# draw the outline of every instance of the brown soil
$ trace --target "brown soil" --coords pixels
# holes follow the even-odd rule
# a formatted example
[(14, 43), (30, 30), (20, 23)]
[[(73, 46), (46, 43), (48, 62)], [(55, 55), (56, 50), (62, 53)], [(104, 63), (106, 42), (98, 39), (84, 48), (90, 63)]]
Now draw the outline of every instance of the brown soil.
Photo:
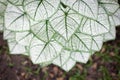
[(98, 52), (94, 55), (91, 58), (88, 62), (87, 64), (76, 63), (75, 67), (70, 71), (68, 72), (63, 71), (63, 70), (56, 66), (52, 64), (46, 67), (41, 68), (39, 65), (34, 65), (27, 56), (21, 55), (10, 55), (8, 49), (7, 42), (3, 40), (3, 35), (4, 34), (0, 33), (0, 80), (120, 80), (120, 27), (118, 27), (117, 30), (117, 36), (116, 40), (105, 43), (103, 47), (100, 52)]

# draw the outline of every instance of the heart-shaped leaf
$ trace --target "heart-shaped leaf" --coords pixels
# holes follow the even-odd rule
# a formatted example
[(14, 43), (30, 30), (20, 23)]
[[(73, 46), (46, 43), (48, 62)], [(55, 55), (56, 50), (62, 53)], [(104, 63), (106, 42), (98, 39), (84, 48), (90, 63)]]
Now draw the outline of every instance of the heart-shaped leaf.
[(25, 31), (30, 29), (29, 24), (29, 20), (27, 18), (26, 14), (23, 10), (21, 6), (17, 6), (10, 4), (8, 4), (5, 15), (5, 24), (6, 22), (5, 26), (8, 30), (15, 31)]
[(55, 57), (59, 55), (57, 54), (60, 54), (62, 47), (55, 41), (50, 41), (46, 43), (45, 43), (41, 41), (37, 38), (33, 38), (31, 42), (30, 49), (29, 48), (30, 52), (29, 50), (31, 59), (34, 63), (41, 63), (50, 61), (54, 59), (55, 58), (57, 58)]
[(46, 19), (52, 16), (53, 14), (54, 16), (54, 14), (57, 10), (59, 6), (60, 0), (25, 0), (24, 3), (24, 8), (26, 12), (30, 17), (31, 18), (34, 20), (39, 21)]
[(84, 16), (91, 18), (96, 19), (98, 14), (98, 4), (97, 0), (61, 0), (63, 4), (64, 4), (69, 7), (73, 10), (79, 13)]

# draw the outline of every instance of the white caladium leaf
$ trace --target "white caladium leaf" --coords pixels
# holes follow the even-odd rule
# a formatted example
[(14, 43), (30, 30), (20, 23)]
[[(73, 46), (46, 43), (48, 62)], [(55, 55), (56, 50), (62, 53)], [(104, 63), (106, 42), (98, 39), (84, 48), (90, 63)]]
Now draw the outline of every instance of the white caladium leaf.
[(86, 18), (83, 19), (80, 29), (81, 32), (87, 34), (92, 35), (96, 35), (103, 34), (108, 32), (110, 28), (110, 26), (107, 13), (106, 12), (102, 7), (99, 7), (99, 10), (97, 20), (94, 20)]
[(45, 42), (48, 42), (52, 37), (55, 33), (55, 32), (52, 28), (52, 26), (51, 26), (49, 21), (47, 19), (46, 21), (42, 21), (35, 24), (31, 26), (31, 31), (36, 37)]
[(71, 52), (70, 51), (62, 50), (60, 55), (55, 59), (54, 60), (52, 63), (59, 66), (60, 67), (66, 71), (68, 71), (75, 65), (76, 61), (72, 60), (71, 56)]
[(75, 32), (79, 27), (80, 22), (81, 22), (83, 17), (78, 15), (74, 12), (68, 8), (69, 9), (61, 10), (62, 9), (58, 10), (58, 11), (51, 19), (50, 21), (53, 28), (56, 32), (57, 32), (67, 40), (71, 37), (71, 35), (75, 33)]
[(79, 52), (84, 51), (99, 51), (101, 49), (103, 42), (103, 37), (99, 36), (92, 36), (80, 33), (76, 33), (68, 40), (66, 40), (62, 37), (58, 35), (55, 39), (56, 41), (64, 47), (65, 47), (65, 49), (73, 51), (81, 51)]
[(11, 31), (10, 31), (5, 28), (3, 34), (3, 38), (6, 40), (15, 39), (15, 32)]
[(109, 17), (110, 24), (111, 28), (110, 26), (110, 31), (107, 33), (103, 35), (104, 41), (105, 42), (109, 40), (114, 40), (116, 36), (115, 23), (117, 21), (114, 21), (112, 16)]
[(78, 62), (87, 63), (87, 61), (88, 61), (90, 56), (95, 52), (93, 51), (89, 52), (72, 52), (71, 54), (71, 58), (76, 61)]
[(23, 4), (24, 0), (7, 0), (8, 2), (17, 6), (21, 6)]
[(4, 23), (4, 13), (6, 9), (7, 3), (7, 1), (5, 0), (0, 0), (0, 31), (3, 31)]
[(25, 10), (30, 17), (34, 20), (40, 21), (48, 18), (52, 16), (57, 10), (60, 4), (60, 0), (25, 0), (24, 2), (24, 6)]
[(64, 69), (66, 71), (68, 71), (75, 65), (76, 61), (79, 62), (86, 63), (89, 59), (90, 55), (94, 53), (94, 52), (89, 53), (91, 52), (73, 52), (65, 50), (62, 50), (60, 55), (55, 59), (54, 59), (52, 63), (59, 66), (60, 68), (61, 66), (63, 70)]
[(3, 18), (5, 17), (1, 16), (0, 17), (0, 31), (3, 31), (3, 27), (4, 21), (3, 22), (4, 19)]
[[(31, 42), (30, 49), (29, 49), (31, 60), (35, 63), (41, 63), (50, 61), (60, 54), (62, 47), (55, 41), (48, 41), (47, 43), (43, 42), (37, 38), (33, 38)], [(49, 56), (48, 54), (49, 52)]]
[(99, 51), (101, 49), (103, 41), (103, 37), (98, 36), (96, 37), (92, 37), (88, 35), (77, 33), (75, 35), (71, 37), (71, 39), (67, 42), (69, 43), (65, 45), (68, 45), (66, 47), (71, 49), (72, 50), (85, 51), (92, 51), (90, 50)]
[(70, 7), (72, 9), (78, 13), (79, 13), (84, 16), (90, 17), (91, 18), (96, 19), (98, 14), (98, 4), (97, 0), (61, 0), (63, 5)]
[(117, 0), (113, 0), (117, 2), (119, 1)]
[(2, 15), (3, 16), (6, 9), (7, 4), (7, 0), (0, 0), (0, 15)]
[(115, 26), (119, 26), (120, 24), (120, 7), (115, 13), (113, 16), (113, 19), (115, 23)]
[(33, 36), (34, 35), (29, 32), (16, 32), (15, 35), (15, 40), (20, 44), (24, 46), (29, 46), (31, 41), (33, 37)]
[(120, 25), (120, 9), (118, 4), (116, 0), (9, 0), (5, 3), (2, 2), (5, 0), (0, 0), (0, 7), (2, 6), (2, 8), (0, 8), (0, 25), (4, 25), (4, 39), (8, 41), (9, 49), (9, 50), (11, 54), (19, 54), (28, 55), (31, 59), (34, 64), (39, 64), (43, 66), (45, 66), (52, 63), (59, 66), (60, 67), (66, 71), (68, 71), (74, 66), (76, 62), (87, 63), (87, 60), (88, 62), (90, 56), (101, 49), (103, 42), (110, 40), (115, 39), (115, 26), (116, 26)]
[(5, 26), (8, 30), (15, 31), (25, 31), (30, 29), (29, 25), (29, 21), (26, 16), (25, 12), (22, 10), (21, 6), (17, 6), (10, 4), (8, 4), (5, 15)]
[(15, 32), (7, 30), (6, 28), (4, 31), (4, 39), (6, 39), (8, 43), (10, 53), (13, 54), (21, 54), (28, 55), (28, 47), (20, 44), (15, 40), (16, 34)]
[(27, 50), (27, 48), (26, 47), (19, 44), (13, 39), (9, 39), (8, 42), (9, 50), (11, 54), (21, 54), (28, 55)]
[(105, 8), (105, 9), (107, 12), (107, 14), (112, 15), (119, 9), (119, 4), (114, 0), (99, 0), (99, 5), (100, 5)]

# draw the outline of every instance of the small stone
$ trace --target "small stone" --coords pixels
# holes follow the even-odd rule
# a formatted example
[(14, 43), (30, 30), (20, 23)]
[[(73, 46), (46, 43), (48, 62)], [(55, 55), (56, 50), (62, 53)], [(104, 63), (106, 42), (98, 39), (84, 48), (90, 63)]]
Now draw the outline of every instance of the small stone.
[(58, 67), (54, 67), (53, 70), (55, 75), (59, 74), (58, 73)]
[(81, 70), (79, 71), (83, 71), (83, 68), (81, 64), (76, 64), (76, 66)]
[(49, 76), (52, 78), (54, 78), (54, 74), (50, 73)]
[(57, 78), (57, 80), (64, 80), (64, 78), (60, 77), (62, 78)]
[(114, 52), (110, 52), (110, 56), (115, 56), (115, 53)]
[(99, 64), (95, 63), (92, 65), (92, 69), (96, 70), (97, 69), (97, 65)]
[(103, 47), (100, 52), (103, 53), (104, 53), (106, 49)]
[(22, 75), (20, 76), (23, 76), (24, 78), (25, 74), (24, 72), (20, 74)]

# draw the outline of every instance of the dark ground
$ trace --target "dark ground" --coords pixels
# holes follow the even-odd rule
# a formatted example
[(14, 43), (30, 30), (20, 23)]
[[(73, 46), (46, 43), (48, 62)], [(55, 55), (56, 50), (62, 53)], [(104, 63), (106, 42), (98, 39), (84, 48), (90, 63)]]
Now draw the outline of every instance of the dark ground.
[[(108, 43), (104, 43), (103, 47), (100, 52), (96, 52), (96, 54), (94, 54), (88, 62), (87, 64), (76, 63), (75, 67), (70, 71), (68, 72), (66, 72), (62, 70), (58, 67), (52, 64), (46, 67), (42, 68), (39, 67), (39, 65), (34, 65), (27, 56), (19, 55), (10, 55), (8, 51), (8, 47), (6, 41), (3, 40), (3, 35), (4, 34), (0, 33), (0, 80), (120, 80), (120, 27), (118, 27), (117, 30), (117, 36), (116, 40), (107, 42)], [(120, 0), (119, 0), (119, 4), (120, 2)]]
[(58, 67), (52, 64), (46, 67), (40, 68), (39, 65), (33, 65), (29, 58), (23, 55), (10, 55), (8, 51), (8, 47), (6, 43), (7, 42), (3, 40), (3, 35), (4, 34), (0, 33), (0, 80), (120, 80), (120, 27), (118, 27), (117, 30), (117, 36), (116, 40), (107, 42), (108, 43), (104, 43), (103, 47), (100, 52), (96, 52), (96, 54), (94, 54), (88, 62), (87, 64), (76, 63), (76, 65), (71, 71), (67, 72), (66, 72), (62, 70)]

